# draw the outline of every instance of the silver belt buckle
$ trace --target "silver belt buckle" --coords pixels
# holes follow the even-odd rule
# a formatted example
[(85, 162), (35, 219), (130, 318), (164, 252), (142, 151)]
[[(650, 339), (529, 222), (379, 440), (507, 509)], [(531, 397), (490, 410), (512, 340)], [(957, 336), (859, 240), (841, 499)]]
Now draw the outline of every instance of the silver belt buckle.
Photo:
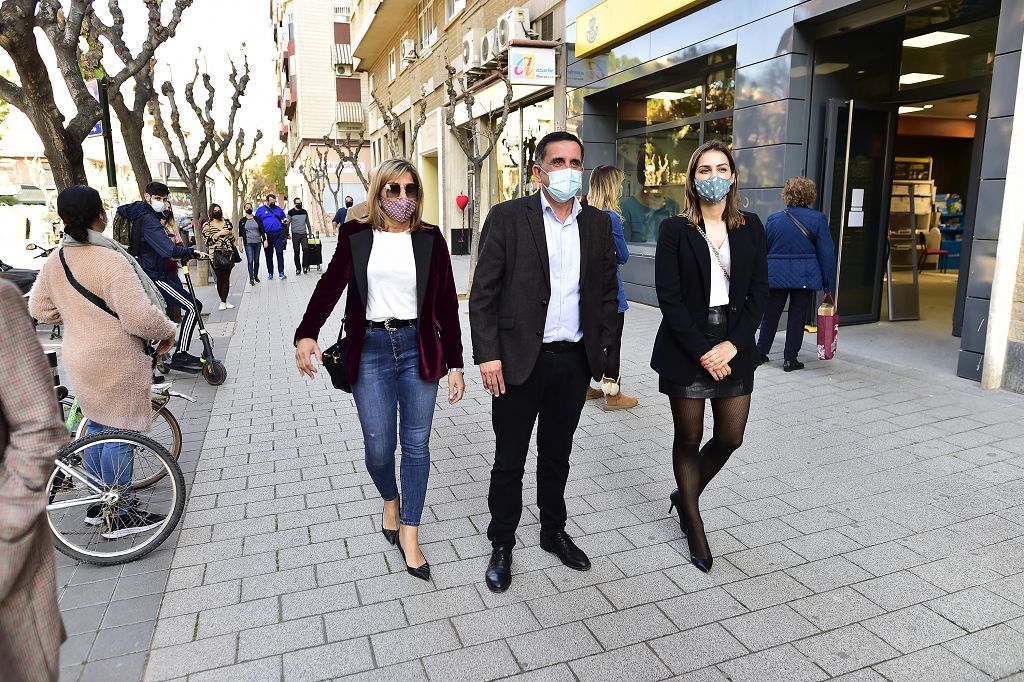
[(384, 328), (391, 333), (395, 333), (398, 328), (391, 325), (395, 318), (389, 318), (384, 321)]

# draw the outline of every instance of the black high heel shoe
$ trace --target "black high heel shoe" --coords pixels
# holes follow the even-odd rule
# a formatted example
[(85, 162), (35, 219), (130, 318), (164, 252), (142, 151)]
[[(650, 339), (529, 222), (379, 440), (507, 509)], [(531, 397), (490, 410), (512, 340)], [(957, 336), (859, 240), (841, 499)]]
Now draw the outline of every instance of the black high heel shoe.
[[(429, 563), (425, 561), (420, 567), (410, 567), (399, 538), (396, 543), (399, 550), (406, 564), (408, 574), (425, 581), (430, 581), (430, 568)], [(397, 530), (396, 532), (396, 540), (397, 538)]]
[(668, 513), (670, 516), (674, 508), (678, 510), (680, 528), (684, 536), (688, 536), (689, 530), (684, 517), (679, 498), (679, 492), (677, 488), (669, 495), (670, 503), (670, 508)]
[(389, 529), (383, 527), (383, 511), (382, 513), (382, 522), (381, 531), (387, 541), (393, 546), (397, 544), (399, 531), (397, 529), (393, 530)]
[(694, 552), (692, 544), (693, 539), (694, 539), (692, 534), (687, 537), (688, 543), (688, 547), (691, 557), (691, 563), (701, 571), (704, 573), (708, 573), (712, 567), (713, 561), (713, 557), (709, 550), (707, 555), (698, 555)]

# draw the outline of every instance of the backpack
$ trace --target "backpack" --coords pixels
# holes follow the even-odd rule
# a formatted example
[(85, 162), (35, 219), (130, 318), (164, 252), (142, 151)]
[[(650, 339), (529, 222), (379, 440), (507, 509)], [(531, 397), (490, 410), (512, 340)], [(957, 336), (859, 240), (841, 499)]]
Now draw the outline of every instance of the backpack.
[(141, 234), (137, 234), (133, 227), (133, 221), (119, 211), (116, 211), (112, 222), (113, 236), (114, 240), (126, 248), (129, 253), (138, 260), (141, 252)]

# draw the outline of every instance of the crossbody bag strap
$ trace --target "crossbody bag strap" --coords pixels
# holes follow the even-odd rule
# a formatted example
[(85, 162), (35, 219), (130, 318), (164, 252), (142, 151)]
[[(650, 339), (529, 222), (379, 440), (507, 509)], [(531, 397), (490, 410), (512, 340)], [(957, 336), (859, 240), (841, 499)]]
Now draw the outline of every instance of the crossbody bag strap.
[(99, 308), (116, 319), (120, 319), (118, 314), (109, 307), (102, 298), (85, 288), (74, 276), (66, 262), (63, 248), (58, 251), (60, 260), (68, 280), (75, 289), (84, 297)]
[(807, 239), (811, 242), (812, 246), (816, 246), (816, 240), (810, 231), (794, 216), (787, 210), (783, 210), (790, 219), (799, 229)]

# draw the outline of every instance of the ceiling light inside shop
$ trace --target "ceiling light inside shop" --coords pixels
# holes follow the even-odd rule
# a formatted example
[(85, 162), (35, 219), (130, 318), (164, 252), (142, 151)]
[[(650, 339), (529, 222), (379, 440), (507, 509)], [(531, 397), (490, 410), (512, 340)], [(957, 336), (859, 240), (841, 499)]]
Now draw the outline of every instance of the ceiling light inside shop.
[(909, 85), (943, 78), (944, 74), (933, 74), (927, 73), (911, 72), (900, 76), (899, 81), (900, 85)]
[(926, 104), (922, 105), (923, 110), (924, 109), (930, 109), (934, 107), (934, 105), (930, 104)]
[(957, 33), (938, 31), (904, 40), (902, 44), (906, 47), (919, 48), (927, 48), (964, 39), (970, 37), (970, 35)]
[(975, 119), (977, 118), (977, 114), (972, 114), (974, 113), (968, 115), (969, 120), (970, 119)]
[(672, 101), (696, 97), (696, 94), (691, 92), (681, 92), (664, 91), (656, 93), (647, 96), (646, 99), (659, 100)]
[(900, 106), (898, 109), (898, 113), (901, 115), (924, 110), (924, 107), (916, 106)]
[(845, 63), (838, 63), (826, 62), (815, 67), (815, 75), (827, 75), (841, 71), (849, 67), (849, 64)]

